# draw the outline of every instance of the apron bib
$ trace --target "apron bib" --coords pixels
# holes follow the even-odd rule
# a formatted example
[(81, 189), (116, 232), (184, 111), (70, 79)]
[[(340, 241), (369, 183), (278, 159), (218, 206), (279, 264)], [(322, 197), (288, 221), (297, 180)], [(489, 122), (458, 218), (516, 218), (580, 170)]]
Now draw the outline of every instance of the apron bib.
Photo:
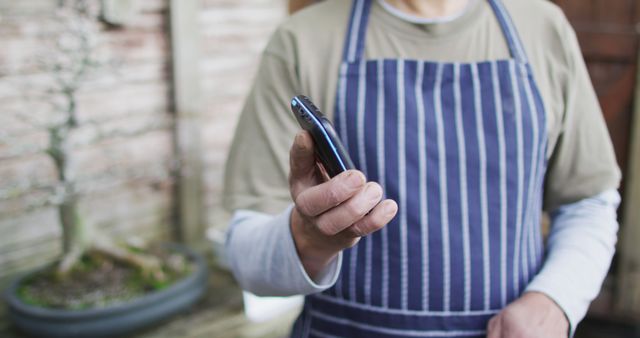
[(304, 309), (293, 328), (292, 337), (349, 337), (353, 338), (430, 337), (484, 337), (489, 319), (521, 294), (542, 264), (543, 245), (539, 228), (543, 183), (546, 166), (545, 151), (547, 139), (544, 107), (518, 34), (500, 0), (489, 0), (507, 41), (511, 55), (510, 59), (472, 63), (447, 63), (402, 59), (363, 60), (365, 35), (372, 0), (354, 0), (340, 71), (334, 125), (356, 165), (371, 180), (381, 183), (387, 197), (399, 202), (398, 215), (382, 230), (364, 238), (354, 247), (344, 251), (340, 277), (332, 288), (306, 298)]

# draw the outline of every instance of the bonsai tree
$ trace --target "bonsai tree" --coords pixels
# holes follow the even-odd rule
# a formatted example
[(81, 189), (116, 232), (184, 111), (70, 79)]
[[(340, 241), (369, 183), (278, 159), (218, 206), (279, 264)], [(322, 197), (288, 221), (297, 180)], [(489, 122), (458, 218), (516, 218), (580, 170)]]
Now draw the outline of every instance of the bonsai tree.
[[(81, 0), (58, 0), (59, 10), (43, 27), (48, 30), (39, 47), (47, 53), (33, 59), (39, 66), (37, 81), (21, 80), (29, 86), (21, 88), (24, 97), (17, 111), (8, 116), (19, 120), (14, 131), (29, 124), (42, 142), (35, 148), (22, 138), (20, 144), (12, 144), (10, 150), (17, 154), (36, 151), (47, 154), (55, 170), (54, 184), (49, 183), (43, 188), (41, 181), (25, 177), (23, 181), (16, 182), (20, 192), (26, 189), (39, 191), (52, 187), (44, 199), (40, 193), (28, 207), (52, 206), (57, 209), (62, 230), (63, 253), (58, 263), (16, 277), (6, 291), (9, 317), (19, 329), (37, 337), (71, 337), (120, 336), (156, 323), (193, 305), (205, 292), (207, 285), (207, 270), (204, 258), (188, 248), (178, 245), (157, 246), (136, 242), (116, 240), (98, 228), (98, 223), (85, 221), (85, 198), (105, 182), (119, 181), (123, 173), (127, 181), (159, 175), (164, 179), (171, 170), (164, 161), (148, 166), (119, 166), (116, 158), (104, 152), (109, 169), (101, 172), (89, 171), (83, 172), (77, 162), (85, 152), (78, 151), (79, 147), (122, 136), (134, 135), (159, 126), (155, 122), (145, 123), (143, 128), (113, 128), (101, 118), (94, 119), (85, 115), (88, 109), (83, 107), (83, 97), (96, 78), (100, 80), (112, 61), (106, 62), (99, 38), (103, 24), (97, 21), (100, 2)], [(10, 133), (0, 129), (0, 137), (11, 137)], [(2, 87), (19, 90), (19, 82), (15, 85)], [(42, 106), (44, 115), (37, 112)]]
[(59, 219), (63, 232), (62, 240), (63, 255), (57, 268), (57, 275), (61, 278), (65, 278), (83, 255), (97, 252), (140, 269), (144, 275), (159, 281), (165, 278), (160, 260), (156, 257), (118, 245), (109, 237), (95, 229), (83, 220), (78, 208), (79, 192), (76, 185), (75, 176), (70, 167), (73, 156), (71, 137), (79, 126), (77, 115), (78, 111), (77, 102), (78, 91), (90, 75), (105, 67), (108, 63), (101, 59), (99, 51), (99, 26), (96, 21), (97, 13), (94, 2), (79, 0), (63, 0), (56, 14), (55, 21), (58, 28), (48, 33), (47, 40), (50, 44), (46, 55), (37, 60), (44, 72), (53, 78), (45, 90), (46, 97), (57, 98), (50, 102), (57, 117), (55, 121), (39, 126), (48, 132), (49, 142), (46, 152), (55, 165), (59, 182), (53, 201), (59, 212)]

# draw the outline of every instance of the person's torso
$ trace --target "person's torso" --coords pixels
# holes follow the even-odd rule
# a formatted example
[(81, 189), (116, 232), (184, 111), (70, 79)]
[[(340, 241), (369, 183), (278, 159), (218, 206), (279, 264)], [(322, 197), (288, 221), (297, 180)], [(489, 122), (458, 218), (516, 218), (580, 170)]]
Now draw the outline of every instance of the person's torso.
[[(508, 56), (479, 62), (449, 62), (423, 57), (372, 57), (364, 53), (373, 1), (359, 0), (353, 6), (345, 39), (337, 84), (333, 118), (340, 136), (356, 165), (368, 178), (381, 184), (387, 197), (399, 202), (398, 215), (380, 231), (363, 238), (357, 245), (344, 251), (342, 268), (336, 285), (320, 294), (308, 296), (303, 313), (294, 330), (294, 335), (407, 337), (414, 336), (482, 336), (489, 318), (519, 296), (541, 265), (543, 247), (539, 229), (547, 145), (546, 116), (539, 91), (518, 34), (499, 0), (489, 0), (501, 30), (495, 34), (507, 41)], [(479, 20), (478, 13), (472, 12), (461, 20)], [(448, 33), (453, 35), (457, 33), (450, 25)]]
[[(365, 59), (389, 58), (424, 59), (446, 62), (474, 62), (509, 58), (509, 51), (500, 27), (488, 2), (480, 0), (473, 3), (471, 8), (453, 22), (429, 24), (411, 24), (389, 13), (375, 1), (372, 5), (364, 51)], [(291, 18), (280, 28), (287, 37), (285, 41), (295, 46), (296, 53), (295, 62), (301, 85), (300, 92), (305, 93), (331, 118), (334, 114), (335, 95), (343, 48), (343, 39), (346, 33), (351, 1), (327, 0), (303, 10)], [(546, 118), (550, 152), (554, 148), (561, 126), (561, 119), (564, 109), (563, 84), (566, 80), (567, 68), (562, 40), (559, 33), (565, 23), (561, 10), (547, 1), (504, 0), (504, 5), (509, 12), (519, 33), (530, 62), (543, 99), (547, 114)], [(269, 48), (277, 49), (277, 45)]]

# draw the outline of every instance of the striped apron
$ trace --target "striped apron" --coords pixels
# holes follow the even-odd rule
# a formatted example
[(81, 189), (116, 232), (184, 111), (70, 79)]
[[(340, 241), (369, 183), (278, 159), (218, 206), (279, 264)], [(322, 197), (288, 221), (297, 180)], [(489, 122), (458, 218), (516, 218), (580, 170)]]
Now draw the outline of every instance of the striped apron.
[(304, 309), (293, 328), (292, 337), (334, 337), (371, 338), (408, 337), (483, 337), (488, 320), (519, 295), (541, 267), (543, 248), (539, 226), (544, 173), (546, 169), (545, 149), (547, 140), (544, 107), (519, 37), (509, 16), (500, 0), (489, 0), (507, 41), (512, 58), (478, 63), (447, 63), (402, 59), (363, 60), (365, 35), (372, 0), (354, 0), (340, 72), (335, 114), (336, 129), (357, 166), (371, 180), (381, 183), (387, 197), (399, 202), (398, 215), (382, 230), (364, 238), (354, 247), (344, 251), (340, 277), (332, 288), (306, 298)]

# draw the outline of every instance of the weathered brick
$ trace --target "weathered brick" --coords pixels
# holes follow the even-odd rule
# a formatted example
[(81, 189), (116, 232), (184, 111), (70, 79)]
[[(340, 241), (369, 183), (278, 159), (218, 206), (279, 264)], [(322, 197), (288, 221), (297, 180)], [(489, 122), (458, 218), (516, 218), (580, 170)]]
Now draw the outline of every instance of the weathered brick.
[(24, 271), (47, 263), (59, 256), (61, 249), (61, 229), (59, 225), (57, 209), (48, 207), (32, 211), (10, 218), (0, 218), (0, 230), (4, 235), (0, 237), (0, 280), (4, 280), (8, 277)]
[[(132, 18), (130, 22), (122, 26), (117, 27), (111, 30), (127, 30), (138, 29), (155, 31), (167, 28), (166, 15), (163, 9), (156, 9), (149, 7), (150, 9), (140, 8), (137, 14)], [(144, 3), (149, 1), (144, 1), (140, 3)]]
[(36, 39), (28, 38), (19, 35), (17, 36), (6, 37), (2, 39), (3, 48), (0, 51), (0, 76), (5, 76), (11, 74), (16, 74), (34, 72), (38, 68), (37, 59), (32, 56), (41, 51), (42, 51), (41, 42)]
[(167, 0), (146, 0), (144, 1), (140, 1), (139, 5), (140, 10), (144, 13), (151, 12), (166, 11), (169, 7), (169, 1)]
[(70, 165), (70, 170), (78, 181), (82, 190), (85, 185), (91, 185), (91, 180), (100, 180), (102, 176), (111, 178), (133, 176), (137, 176), (147, 172), (152, 174), (158, 171), (166, 171), (173, 156), (173, 150), (172, 137), (169, 130), (157, 130), (133, 137), (124, 137), (108, 139), (95, 144), (77, 149), (74, 155), (74, 159)]
[(14, 17), (21, 16), (32, 17), (39, 14), (48, 14), (52, 11), (57, 7), (57, 2), (53, 1), (29, 0), (23, 0), (19, 1), (0, 1), (0, 11), (3, 17)]
[(168, 39), (163, 29), (153, 31), (139, 30), (117, 30), (104, 35), (103, 39), (106, 46), (107, 54), (116, 60), (141, 61), (145, 62), (163, 60), (167, 58), (168, 44)]
[(237, 120), (245, 98), (250, 88), (257, 69), (261, 53), (274, 29), (284, 17), (286, 0), (245, 0), (241, 1), (221, 0), (202, 0), (203, 9), (200, 18), (203, 40), (203, 58), (201, 66), (204, 74), (203, 84), (206, 100), (205, 120), (202, 129), (203, 148), (208, 150), (202, 155), (205, 169), (204, 175), (206, 215), (209, 226), (225, 227), (230, 216), (221, 207), (221, 198), (223, 181), (224, 165)]
[[(172, 173), (175, 168), (174, 117), (171, 111), (170, 54), (167, 18), (168, 0), (140, 1), (140, 11), (130, 24), (118, 28), (99, 23), (100, 55), (109, 62), (87, 75), (77, 94), (77, 118), (80, 126), (71, 134), (70, 167), (79, 195), (79, 209), (84, 221), (118, 238), (136, 235), (153, 239), (169, 239), (174, 231), (174, 179)], [(48, 135), (42, 126), (58, 121), (62, 114), (51, 103), (64, 104), (58, 95), (43, 94), (53, 87), (52, 76), (44, 71), (38, 60), (48, 53), (49, 45), (44, 34), (52, 30), (52, 9), (56, 4), (33, 0), (15, 2), (0, 1), (0, 37), (4, 48), (0, 49), (0, 217), (0, 231), (7, 236), (0, 236), (0, 279), (51, 260), (61, 253), (60, 228), (56, 206), (51, 205), (54, 187), (59, 186), (56, 168), (42, 151), (48, 146)], [(225, 225), (228, 218), (220, 208), (224, 163), (239, 113), (256, 71), (261, 52), (271, 33), (284, 16), (286, 0), (203, 0), (199, 20), (202, 38), (202, 59), (201, 66), (204, 108), (201, 125), (203, 173), (207, 222), (212, 226)], [(19, 117), (28, 117), (29, 122)]]
[(103, 233), (116, 234), (120, 236), (138, 236), (147, 238), (170, 233), (172, 224), (170, 224), (173, 215), (172, 198), (173, 185), (163, 181), (156, 181), (144, 179), (137, 179), (99, 191), (95, 191), (80, 200), (79, 209), (84, 221)]
[(52, 262), (60, 257), (62, 250), (61, 242), (56, 238), (48, 238), (28, 243), (23, 243), (20, 247), (2, 254), (3, 263), (0, 266), (0, 284), (6, 283), (8, 279), (18, 274), (32, 269), (41, 267)]
[(5, 252), (14, 251), (25, 243), (47, 239), (58, 238), (61, 234), (61, 230), (58, 219), (58, 213), (56, 208), (50, 207), (46, 207), (14, 217), (8, 218), (0, 218), (0, 231), (4, 234), (10, 234), (10, 236), (0, 236), (0, 265), (4, 262)]
[(0, 199), (0, 219), (11, 219), (44, 207), (50, 206), (53, 194), (53, 186), (49, 187), (45, 187), (38, 189), (30, 189), (22, 192), (21, 194)]
[[(118, 85), (105, 86), (105, 90), (87, 90), (78, 95), (78, 99), (77, 103), (78, 111), (77, 116), (80, 123), (107, 121), (116, 118), (124, 118), (139, 115), (145, 115), (154, 114), (161, 118), (164, 116), (169, 116), (169, 100), (170, 89), (165, 78), (159, 75), (156, 81), (144, 82), (140, 83), (136, 82), (122, 83)], [(163, 74), (165, 69), (154, 67), (153, 72), (157, 72), (157, 75)]]
[[(49, 144), (49, 135), (46, 130), (38, 129), (26, 129), (18, 128), (14, 129), (6, 128), (9, 130), (0, 132), (0, 161), (17, 157), (26, 156), (40, 153), (46, 150)], [(12, 124), (11, 126), (16, 126)]]
[(0, 177), (3, 177), (0, 181), (0, 199), (5, 198), (17, 197), (29, 190), (41, 187), (51, 186), (57, 184), (57, 171), (50, 157), (41, 153), (32, 155), (2, 160), (0, 167)]

